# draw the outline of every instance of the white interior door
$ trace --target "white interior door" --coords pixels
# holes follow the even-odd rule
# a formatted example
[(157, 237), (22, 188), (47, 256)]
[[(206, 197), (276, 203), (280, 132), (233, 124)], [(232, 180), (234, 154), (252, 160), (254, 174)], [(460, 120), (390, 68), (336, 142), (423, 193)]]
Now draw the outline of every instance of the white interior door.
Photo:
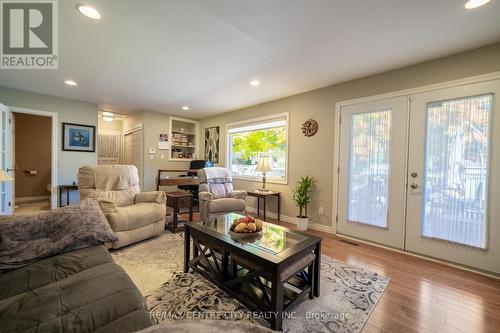
[(126, 133), (125, 132), (124, 139), (124, 150), (123, 163), (127, 165), (135, 165), (138, 170), (140, 180), (140, 184), (141, 190), (143, 187), (143, 170), (144, 166), (143, 153), (143, 132), (142, 127)]
[(341, 108), (339, 172), (338, 217), (337, 229), (338, 233), (371, 241), (398, 248), (403, 248), (405, 195), (407, 137), (408, 97), (398, 97), (379, 101), (346, 106)]
[(500, 109), (497, 98), (500, 94), (500, 80), (481, 83), (423, 93), (412, 96), (410, 124), (409, 149), (406, 249), (410, 251), (493, 272), (500, 273)]
[[(12, 115), (8, 107), (0, 103), (0, 168), (8, 173), (8, 175), (14, 178), (13, 165), (13, 146), (12, 119)], [(6, 182), (0, 182), (0, 215), (8, 215), (13, 213), (13, 181)]]

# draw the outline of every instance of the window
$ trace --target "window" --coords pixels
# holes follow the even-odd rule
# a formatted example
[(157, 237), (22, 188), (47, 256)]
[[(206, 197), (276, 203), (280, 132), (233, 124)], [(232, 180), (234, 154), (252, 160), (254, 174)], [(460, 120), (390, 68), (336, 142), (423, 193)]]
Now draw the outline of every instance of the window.
[(380, 227), (387, 227), (389, 175), (390, 124), (390, 110), (358, 114), (352, 115), (352, 122), (350, 146), (349, 189), (348, 220)]
[(490, 149), (490, 116), (493, 104), (493, 95), (489, 94), (429, 103), (427, 111), (426, 147), (424, 205), (424, 216), (422, 232), (424, 236), (480, 248), (486, 248), (487, 194), (489, 153)]
[(287, 183), (287, 163), (288, 135), (287, 130), (288, 114), (279, 114), (257, 120), (228, 125), (227, 133), (228, 137), (228, 167), (233, 177), (260, 180), (262, 174), (255, 170), (259, 159), (263, 157), (268, 157), (271, 165), (272, 170), (266, 173), (268, 181), (272, 182)]

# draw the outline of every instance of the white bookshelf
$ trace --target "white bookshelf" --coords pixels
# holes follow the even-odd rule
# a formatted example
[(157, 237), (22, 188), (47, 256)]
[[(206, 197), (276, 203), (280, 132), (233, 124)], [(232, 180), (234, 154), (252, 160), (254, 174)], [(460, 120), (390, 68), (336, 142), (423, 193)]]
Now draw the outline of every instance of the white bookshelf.
[(169, 156), (169, 160), (174, 161), (190, 161), (194, 159), (199, 159), (198, 144), (199, 122), (194, 120), (180, 118), (174, 117), (170, 117), (170, 139), (171, 147)]

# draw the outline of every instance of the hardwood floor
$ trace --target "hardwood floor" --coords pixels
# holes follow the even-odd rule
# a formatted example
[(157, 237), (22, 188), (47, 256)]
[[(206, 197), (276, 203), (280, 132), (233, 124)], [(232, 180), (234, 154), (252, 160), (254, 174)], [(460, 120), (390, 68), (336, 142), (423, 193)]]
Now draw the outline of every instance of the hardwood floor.
[[(363, 330), (364, 333), (381, 332), (406, 332), (466, 333), (500, 332), (500, 280), (498, 280), (438, 263), (381, 248), (360, 243), (355, 245), (344, 242), (339, 237), (321, 232), (310, 230), (309, 233), (323, 237), (322, 252), (326, 255), (387, 276), (391, 279), (388, 286)], [(268, 219), (269, 221), (293, 228), (291, 224)]]
[[(360, 243), (356, 245), (347, 243), (337, 236), (310, 229), (309, 233), (323, 237), (322, 248), (323, 254), (378, 273), (390, 277), (391, 281), (364, 328), (363, 333), (397, 332), (407, 333), (414, 332), (465, 333), (500, 332), (500, 280), (491, 278), (438, 263), (381, 248)], [(294, 225), (267, 218), (268, 222), (279, 224), (294, 229)]]

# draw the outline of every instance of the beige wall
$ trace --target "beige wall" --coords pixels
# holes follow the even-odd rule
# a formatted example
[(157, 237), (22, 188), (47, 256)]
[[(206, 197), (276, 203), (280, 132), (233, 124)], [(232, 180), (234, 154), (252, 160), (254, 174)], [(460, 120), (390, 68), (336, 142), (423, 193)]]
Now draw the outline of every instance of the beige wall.
[[(156, 189), (156, 185), (157, 169), (187, 169), (189, 166), (189, 162), (177, 161), (169, 161), (170, 150), (158, 150), (159, 133), (170, 133), (170, 115), (162, 113), (150, 111), (140, 111), (124, 119), (123, 124), (124, 130), (129, 130), (140, 124), (143, 124), (144, 141), (144, 184), (143, 189), (146, 191)], [(151, 160), (148, 152), (148, 148), (155, 148), (157, 152)], [(161, 157), (163, 154), (163, 160)]]
[[(97, 164), (97, 152), (78, 152), (62, 151), (62, 140), (61, 136), (62, 130), (62, 122), (74, 123), (97, 126), (98, 122), (97, 111), (97, 104), (77, 101), (68, 99), (34, 93), (13, 89), (0, 87), (0, 102), (4, 105), (57, 113), (59, 122), (57, 131), (58, 135), (57, 139), (58, 145), (57, 156), (58, 154), (58, 167), (57, 172), (58, 184), (72, 184), (76, 179), (78, 168), (84, 165), (93, 165)], [(77, 192), (73, 192), (71, 198), (72, 202), (78, 200)]]
[[(200, 132), (203, 133), (206, 127), (221, 125), (220, 158), (220, 165), (224, 166), (226, 157), (226, 124), (282, 112), (289, 112), (289, 177), (287, 185), (269, 184), (269, 188), (282, 192), (282, 214), (293, 217), (297, 215), (297, 210), (292, 199), (292, 190), (300, 176), (310, 175), (317, 179), (318, 183), (309, 212), (312, 222), (328, 226), (332, 226), (332, 198), (334, 139), (334, 116), (335, 104), (341, 101), (422, 86), (496, 71), (500, 71), (500, 42), (493, 45), (380, 74), (354, 80), (266, 103), (223, 114), (202, 120), (200, 126)], [(301, 124), (309, 118), (317, 120), (319, 127), (318, 134), (307, 139), (301, 132)], [(248, 189), (257, 188), (260, 184), (255, 182), (234, 180), (237, 189)], [(321, 205), (324, 209), (324, 216), (318, 216), (318, 209)], [(255, 206), (255, 198), (249, 198), (246, 203)], [(269, 209), (275, 212), (277, 207), (273, 203)], [(257, 89), (266, 89), (264, 84)]]
[[(51, 183), (51, 135), (52, 119), (49, 117), (18, 113), (14, 115), (14, 133), (15, 151), (14, 156), (15, 178), (15, 194), (16, 198), (22, 197), (47, 196), (51, 193), (47, 189), (47, 185)], [(37, 175), (26, 174), (24, 170), (37, 170)]]

